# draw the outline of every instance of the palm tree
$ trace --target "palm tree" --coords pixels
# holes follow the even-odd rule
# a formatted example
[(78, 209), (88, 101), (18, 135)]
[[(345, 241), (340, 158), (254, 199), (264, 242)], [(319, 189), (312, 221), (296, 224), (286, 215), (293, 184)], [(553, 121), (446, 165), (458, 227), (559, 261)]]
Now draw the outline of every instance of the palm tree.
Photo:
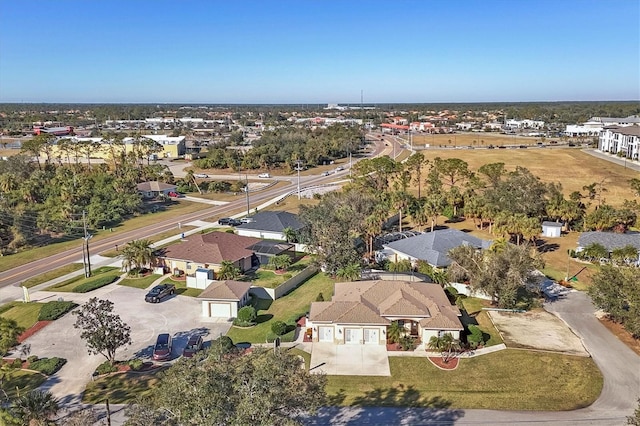
[(291, 259), (289, 255), (285, 254), (280, 254), (282, 255), (277, 255), (270, 258), (269, 263), (269, 265), (275, 269), (276, 270), (285, 270), (289, 267), (291, 266)]
[(59, 410), (59, 404), (57, 399), (49, 392), (36, 389), (23, 396), (16, 399), (13, 403), (11, 410), (24, 424), (32, 426), (43, 426), (49, 424), (50, 419), (56, 415)]
[(240, 277), (241, 273), (240, 269), (234, 265), (232, 261), (222, 261), (220, 265), (221, 265), (219, 270), (217, 274), (218, 279), (223, 280), (234, 280)]
[(441, 352), (441, 356), (444, 363), (446, 363), (455, 357), (456, 353), (460, 350), (460, 344), (458, 340), (454, 339), (451, 333), (444, 333), (440, 336), (432, 336), (427, 344), (427, 347), (432, 350)]
[(285, 238), (287, 242), (297, 242), (297, 238), (298, 236), (297, 231), (290, 227), (287, 227), (283, 229), (283, 235)]
[(398, 343), (404, 335), (406, 331), (404, 327), (400, 325), (398, 321), (393, 321), (387, 328), (387, 338), (390, 343)]
[(360, 264), (356, 263), (352, 263), (339, 268), (336, 272), (336, 276), (341, 279), (348, 281), (354, 281), (358, 280), (361, 276), (361, 268)]
[(122, 255), (123, 259), (122, 266), (124, 270), (134, 271), (137, 276), (143, 267), (152, 263), (156, 258), (150, 241), (145, 239), (140, 240), (135, 240), (126, 244), (122, 251)]

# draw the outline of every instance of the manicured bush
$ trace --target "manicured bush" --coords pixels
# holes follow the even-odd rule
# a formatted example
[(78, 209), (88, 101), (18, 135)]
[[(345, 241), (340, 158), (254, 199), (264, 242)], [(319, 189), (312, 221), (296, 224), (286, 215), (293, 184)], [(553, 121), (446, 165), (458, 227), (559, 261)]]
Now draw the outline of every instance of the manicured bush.
[(18, 358), (14, 359), (11, 365), (12, 368), (20, 369), (22, 366), (23, 362), (21, 358)]
[(46, 375), (51, 375), (58, 371), (62, 366), (66, 364), (66, 359), (55, 357), (50, 358), (43, 358), (36, 361), (32, 363), (30, 363), (29, 368), (40, 372)]
[(402, 336), (399, 341), (400, 349), (404, 350), (405, 351), (410, 351), (415, 350), (416, 346), (416, 344), (415, 339), (409, 336)]
[(118, 370), (117, 366), (111, 364), (109, 361), (105, 361), (97, 367), (94, 374), (99, 375), (101, 375), (110, 373), (114, 372)]
[(322, 293), (320, 292), (317, 296), (315, 301), (318, 302), (322, 302), (324, 301), (324, 297)]
[(69, 301), (50, 301), (43, 306), (40, 311), (38, 318), (39, 321), (52, 321), (57, 319), (61, 317), (68, 312), (78, 306), (76, 303)]
[(144, 361), (141, 359), (136, 358), (129, 361), (129, 366), (132, 370), (136, 371), (140, 370), (143, 366), (144, 365)]
[(483, 336), (483, 331), (477, 326), (472, 324), (468, 326), (469, 334), (467, 337), (467, 341), (471, 349), (475, 349), (480, 345), (484, 345)]
[(116, 281), (120, 277), (115, 274), (104, 274), (106, 275), (99, 276), (94, 279), (90, 279), (84, 283), (79, 285), (75, 287), (72, 291), (76, 293), (85, 293), (102, 287), (110, 284)]
[(279, 336), (280, 336), (286, 333), (287, 329), (287, 324), (282, 321), (274, 321), (271, 325), (271, 331), (275, 334)]
[(238, 311), (237, 318), (238, 321), (244, 323), (253, 323), (256, 319), (256, 311), (254, 307), (252, 306), (244, 306)]
[(39, 359), (38, 356), (34, 355), (32, 355), (27, 358), (27, 362), (31, 364), (32, 363), (38, 360)]
[(212, 341), (212, 347), (220, 347), (222, 353), (227, 353), (232, 350), (235, 346), (232, 339), (230, 337), (226, 336), (220, 336), (220, 337)]

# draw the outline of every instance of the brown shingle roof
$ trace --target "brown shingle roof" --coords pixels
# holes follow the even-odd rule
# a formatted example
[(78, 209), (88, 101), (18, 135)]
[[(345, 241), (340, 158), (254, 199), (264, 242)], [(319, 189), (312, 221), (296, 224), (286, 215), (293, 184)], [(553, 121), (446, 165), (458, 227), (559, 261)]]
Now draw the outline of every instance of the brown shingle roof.
[(331, 302), (316, 302), (312, 303), (309, 317), (311, 321), (341, 323), (368, 324), (375, 324), (388, 323), (387, 317), (399, 317), (419, 319), (421, 325), (428, 328), (462, 330), (463, 328), (458, 318), (460, 311), (455, 305), (451, 305), (443, 290), (439, 285), (421, 282), (387, 281), (360, 281), (358, 282), (336, 283), (334, 294)]
[(176, 189), (176, 185), (172, 185), (157, 181), (146, 181), (148, 182), (143, 182), (136, 185), (137, 190), (146, 192), (153, 191), (158, 192), (170, 189)]
[(163, 251), (160, 257), (164, 258), (182, 260), (206, 264), (219, 264), (224, 260), (234, 262), (248, 257), (252, 255), (253, 251), (247, 248), (262, 240), (256, 238), (240, 236), (230, 233), (216, 232), (212, 232), (207, 234), (194, 234), (188, 237), (182, 242), (168, 246)]
[(240, 300), (249, 290), (251, 286), (251, 282), (245, 282), (228, 280), (226, 281), (214, 281), (197, 297), (204, 299), (229, 300)]

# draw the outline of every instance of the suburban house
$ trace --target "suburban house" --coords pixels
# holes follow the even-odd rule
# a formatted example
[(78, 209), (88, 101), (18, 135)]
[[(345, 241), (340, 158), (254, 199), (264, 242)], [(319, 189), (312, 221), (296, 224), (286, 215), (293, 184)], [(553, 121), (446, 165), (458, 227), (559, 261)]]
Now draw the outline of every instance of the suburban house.
[(170, 245), (160, 250), (158, 257), (163, 266), (176, 275), (184, 274), (194, 276), (198, 269), (209, 269), (215, 272), (219, 271), (222, 261), (230, 261), (243, 272), (250, 269), (258, 264), (258, 260), (253, 251), (250, 247), (259, 242), (257, 238), (246, 237), (224, 232), (212, 232), (205, 234), (194, 234), (184, 238), (181, 242)]
[(228, 280), (226, 281), (212, 281), (198, 297), (202, 302), (202, 316), (209, 318), (224, 318), (228, 319), (237, 317), (237, 311), (249, 302), (249, 290), (251, 286), (251, 282), (245, 282)]
[(469, 245), (478, 249), (486, 249), (490, 247), (492, 241), (483, 240), (464, 232), (454, 229), (443, 229), (421, 234), (389, 243), (383, 245), (383, 250), (377, 253), (393, 262), (406, 259), (409, 260), (414, 264), (419, 260), (427, 261), (431, 266), (438, 268), (444, 268), (450, 265), (451, 261), (447, 254), (453, 248), (464, 245)]
[(163, 196), (169, 197), (169, 193), (177, 193), (177, 186), (157, 181), (146, 181), (148, 182), (143, 182), (136, 185), (136, 188), (143, 198), (148, 199), (152, 199), (162, 195)]
[(287, 241), (284, 232), (285, 228), (290, 228), (294, 231), (298, 231), (305, 226), (298, 220), (298, 215), (283, 211), (265, 211), (257, 213), (251, 217), (251, 221), (243, 224), (236, 227), (236, 231), (239, 235), (256, 238)]
[(560, 237), (563, 225), (562, 223), (558, 222), (547, 221), (543, 221), (542, 226), (542, 236), (550, 238), (555, 238)]
[(461, 314), (458, 308), (450, 303), (444, 291), (439, 285), (423, 282), (387, 281), (376, 280), (336, 283), (333, 297), (330, 302), (312, 302), (307, 327), (312, 329), (312, 341), (340, 344), (362, 344), (385, 345), (387, 340), (387, 327), (393, 322), (397, 322), (403, 327), (408, 335), (426, 342), (433, 336), (451, 333), (454, 338), (458, 339), (463, 328), (459, 318)]
[(599, 244), (603, 246), (608, 250), (610, 255), (613, 250), (622, 248), (628, 246), (634, 246), (638, 251), (638, 255), (637, 264), (640, 265), (640, 232), (632, 232), (620, 233), (596, 231), (582, 232), (578, 239), (578, 243), (576, 251), (580, 252), (592, 244)]

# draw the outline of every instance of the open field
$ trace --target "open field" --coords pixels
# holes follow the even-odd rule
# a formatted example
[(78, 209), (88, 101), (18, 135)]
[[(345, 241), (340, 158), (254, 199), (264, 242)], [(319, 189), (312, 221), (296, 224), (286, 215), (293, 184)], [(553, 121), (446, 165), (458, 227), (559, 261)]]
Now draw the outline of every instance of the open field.
[(520, 350), (506, 350), (469, 359), (461, 359), (457, 370), (443, 371), (434, 366), (425, 358), (403, 357), (389, 357), (391, 377), (375, 376), (328, 376), (327, 392), (330, 398), (330, 403), (336, 405), (385, 406), (403, 406), (445, 408), (464, 408), (514, 410), (570, 410), (588, 406), (596, 400), (602, 390), (603, 380), (601, 373), (591, 358)]
[(531, 148), (526, 150), (522, 149), (466, 150), (444, 150), (430, 149), (421, 151), (429, 161), (436, 157), (447, 158), (459, 158), (467, 162), (472, 170), (477, 170), (480, 166), (490, 163), (503, 162), (508, 171), (512, 171), (518, 166), (525, 167), (544, 182), (561, 182), (564, 192), (567, 196), (574, 191), (584, 192), (583, 186), (602, 182), (607, 191), (603, 195), (607, 203), (619, 207), (625, 199), (631, 200), (635, 198), (628, 182), (631, 178), (638, 178), (639, 174), (635, 171), (592, 156), (578, 149), (568, 148), (547, 149)]
[(482, 147), (486, 147), (490, 145), (497, 146), (520, 145), (535, 145), (540, 142), (548, 144), (553, 140), (560, 142), (559, 138), (546, 138), (511, 135), (489, 132), (473, 132), (469, 133), (438, 134), (426, 135), (412, 135), (413, 145), (419, 148), (427, 144), (432, 148), (436, 148), (442, 146), (461, 147), (465, 146)]

